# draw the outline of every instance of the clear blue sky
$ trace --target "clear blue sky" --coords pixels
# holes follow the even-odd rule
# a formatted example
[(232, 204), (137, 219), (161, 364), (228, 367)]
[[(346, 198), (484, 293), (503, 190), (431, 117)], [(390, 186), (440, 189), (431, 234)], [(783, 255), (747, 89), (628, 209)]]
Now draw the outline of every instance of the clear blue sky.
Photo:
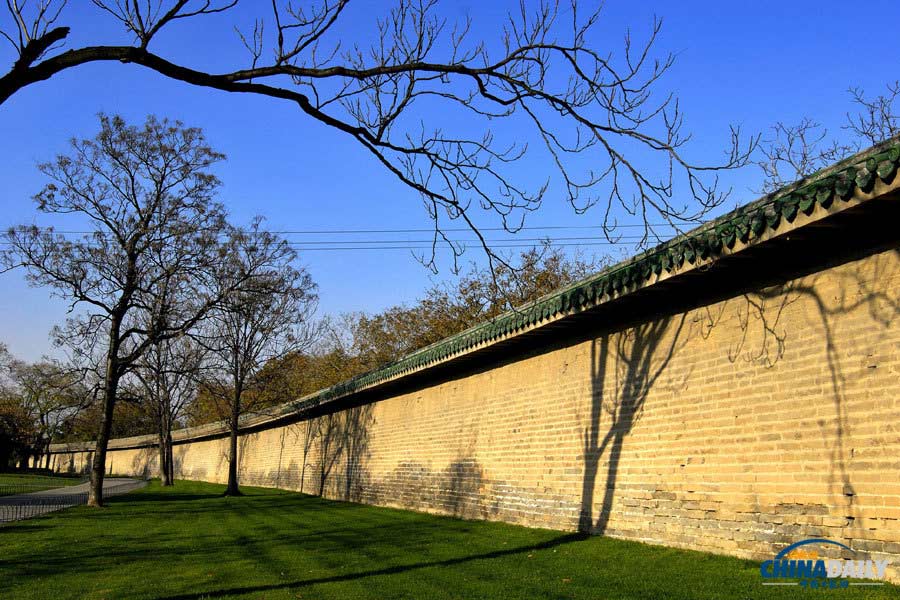
[[(176, 118), (205, 129), (212, 145), (229, 156), (219, 173), (224, 182), (221, 198), (238, 222), (262, 213), (275, 230), (306, 230), (426, 228), (430, 225), (417, 196), (397, 182), (346, 136), (315, 123), (286, 102), (196, 88), (167, 79), (136, 66), (111, 63), (83, 66), (26, 89), (0, 107), (0, 182), (0, 226), (24, 223), (53, 224), (35, 212), (31, 197), (44, 184), (34, 165), (64, 150), (70, 136), (89, 137), (96, 132), (98, 111), (117, 112), (136, 122), (149, 113)], [(718, 160), (731, 122), (749, 131), (762, 131), (778, 120), (793, 122), (808, 114), (837, 131), (849, 107), (848, 85), (861, 86), (874, 94), (900, 75), (891, 26), (900, 20), (900, 3), (872, 1), (859, 12), (842, 2), (629, 2), (610, 0), (595, 46), (620, 52), (622, 34), (628, 26), (640, 37), (656, 14), (665, 20), (657, 52), (676, 52), (678, 61), (660, 85), (677, 93), (686, 116), (686, 128), (694, 134), (690, 155), (701, 160)], [(321, 312), (375, 311), (392, 304), (413, 301), (434, 279), (407, 251), (304, 252), (302, 260), (320, 286)], [(231, 28), (235, 21), (243, 24), (266, 3), (245, 1), (234, 14), (178, 23), (153, 43), (156, 53), (193, 66), (222, 72), (247, 62)], [(0, 338), (17, 355), (31, 360), (52, 351), (47, 335), (51, 326), (65, 319), (65, 304), (48, 298), (47, 290), (29, 288), (19, 272), (0, 276)], [(72, 27), (68, 47), (100, 43), (128, 43), (119, 26), (84, 0), (74, 0), (60, 22)], [(494, 42), (506, 11), (516, 3), (461, 0), (440, 5), (447, 16), (469, 14), (474, 20), (474, 35)], [(342, 32), (347, 41), (369, 39), (376, 18), (392, 5), (388, 2), (361, 1), (348, 10)], [(541, 212), (531, 216), (527, 225), (596, 225), (600, 212), (578, 216), (550, 190)], [(760, 173), (751, 168), (729, 176), (736, 203), (751, 201)], [(549, 168), (537, 157), (522, 167), (539, 175)], [(5, 72), (14, 57), (7, 47), (0, 49), (0, 62)], [(334, 234), (304, 239), (334, 240)], [(437, 278), (451, 276), (445, 268)]]

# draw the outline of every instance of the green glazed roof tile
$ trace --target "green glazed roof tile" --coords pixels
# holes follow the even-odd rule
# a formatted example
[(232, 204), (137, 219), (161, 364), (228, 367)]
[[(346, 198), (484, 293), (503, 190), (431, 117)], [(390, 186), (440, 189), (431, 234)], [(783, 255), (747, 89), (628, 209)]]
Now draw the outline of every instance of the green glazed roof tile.
[(777, 230), (784, 222), (793, 223), (799, 212), (811, 214), (817, 205), (828, 209), (836, 197), (846, 200), (852, 197), (856, 188), (868, 193), (874, 185), (876, 176), (887, 183), (895, 177), (900, 159), (900, 138), (895, 138), (875, 148), (866, 151), (734, 211), (599, 273), (515, 310), (410, 354), (383, 368), (363, 374), (287, 405), (285, 413), (291, 413), (327, 400), (351, 393), (459, 354), (553, 318), (589, 309), (616, 294), (622, 295), (665, 271), (669, 273), (681, 267), (685, 261), (713, 260), (727, 249), (733, 249), (738, 241), (752, 243)]

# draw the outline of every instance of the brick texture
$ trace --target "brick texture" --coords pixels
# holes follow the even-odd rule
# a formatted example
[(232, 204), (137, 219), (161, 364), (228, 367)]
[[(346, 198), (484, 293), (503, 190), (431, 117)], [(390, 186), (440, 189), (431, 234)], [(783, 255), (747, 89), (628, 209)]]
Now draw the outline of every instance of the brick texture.
[[(786, 545), (811, 536), (846, 542), (871, 557), (892, 559), (891, 579), (900, 580), (900, 308), (900, 250), (891, 249), (784, 283), (568, 344), (532, 352), (489, 368), (341, 412), (245, 435), (241, 439), (240, 475), (242, 484), (273, 486), (365, 503), (564, 530), (585, 529), (610, 536), (758, 559), (768, 558)], [(226, 439), (182, 443), (175, 447), (176, 472), (179, 478), (224, 482), (227, 476)], [(153, 474), (156, 468), (155, 448), (111, 451), (108, 462), (111, 474)], [(54, 465), (59, 470), (83, 469), (85, 453), (55, 454)]]

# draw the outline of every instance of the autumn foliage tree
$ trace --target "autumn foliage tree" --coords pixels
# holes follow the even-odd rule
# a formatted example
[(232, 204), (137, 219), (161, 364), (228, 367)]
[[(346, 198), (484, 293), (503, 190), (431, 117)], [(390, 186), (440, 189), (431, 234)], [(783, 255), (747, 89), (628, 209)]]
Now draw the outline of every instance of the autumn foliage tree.
[(398, 305), (373, 315), (358, 314), (349, 320), (349, 336), (352, 340), (353, 354), (362, 358), (367, 368), (374, 368), (399, 358), (406, 354), (537, 299), (597, 271), (603, 263), (596, 259), (586, 260), (580, 256), (569, 257), (561, 250), (546, 244), (521, 253), (515, 260), (506, 261), (493, 269), (489, 267), (472, 267), (453, 282), (431, 287), (419, 301), (410, 306)]
[[(496, 316), (513, 307), (520, 306), (595, 272), (604, 264), (599, 259), (568, 256), (560, 250), (543, 245), (521, 253), (516, 259), (509, 259), (510, 267), (490, 271), (485, 267), (472, 267), (455, 282), (430, 287), (420, 300), (409, 306), (393, 306), (375, 314), (354, 313), (325, 318), (317, 324), (315, 344), (301, 351), (290, 351), (266, 361), (248, 381), (244, 394), (247, 403), (259, 412), (318, 391), (397, 359), (408, 353)], [(225, 418), (215, 399), (208, 391), (202, 390), (189, 410), (189, 424), (196, 425)]]
[(58, 439), (66, 423), (72, 419), (91, 402), (92, 397), (78, 372), (54, 360), (44, 359), (34, 363), (18, 360), (11, 361), (8, 367), (9, 377), (8, 399), (17, 402), (29, 422), (32, 434), (29, 446), (35, 458), (42, 457), (45, 468), (49, 468), (49, 446)]

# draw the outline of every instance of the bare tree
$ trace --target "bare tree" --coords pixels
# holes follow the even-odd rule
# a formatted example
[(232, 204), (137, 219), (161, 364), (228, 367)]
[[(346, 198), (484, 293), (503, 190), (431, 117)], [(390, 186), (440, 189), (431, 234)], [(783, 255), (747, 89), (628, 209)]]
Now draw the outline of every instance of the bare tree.
[(857, 114), (847, 113), (847, 124), (844, 128), (852, 133), (855, 137), (873, 145), (890, 138), (900, 133), (900, 117), (893, 106), (900, 92), (900, 81), (896, 81), (887, 85), (886, 93), (878, 95), (873, 98), (867, 98), (864, 91), (858, 87), (852, 87), (849, 91), (857, 108)]
[[(306, 271), (294, 264), (297, 256), (287, 241), (261, 228), (262, 220), (256, 219), (248, 230), (235, 229), (227, 243), (226, 260), (219, 272), (223, 301), (211, 312), (196, 337), (208, 351), (207, 378), (203, 386), (205, 392), (216, 402), (220, 416), (226, 421), (230, 432), (228, 456), (229, 468), (227, 495), (239, 495), (238, 478), (238, 435), (242, 415), (253, 410), (252, 379), (266, 363), (302, 349), (312, 341), (308, 323), (317, 298), (315, 285)], [(238, 291), (235, 280), (243, 282)]]
[(163, 340), (151, 345), (134, 367), (135, 379), (139, 382), (146, 407), (153, 416), (157, 424), (160, 480), (163, 486), (174, 485), (174, 457), (172, 445), (172, 430), (182, 417), (185, 410), (196, 394), (197, 384), (204, 359), (204, 349), (187, 335)]
[[(48, 287), (71, 303), (69, 312), (80, 309), (58, 333), (77, 356), (87, 357), (86, 364), (102, 356), (96, 371), (102, 382), (103, 409), (92, 466), (89, 505), (101, 506), (107, 447), (120, 380), (149, 348), (160, 341), (182, 335), (214, 305), (219, 292), (199, 279), (220, 262), (217, 234), (224, 225), (224, 209), (212, 199), (219, 183), (208, 168), (225, 157), (209, 148), (201, 130), (149, 117), (143, 126), (129, 126), (119, 117), (100, 116), (100, 133), (92, 140), (73, 140), (71, 153), (39, 167), (50, 183), (34, 197), (39, 211), (51, 214), (75, 214), (88, 222), (91, 233), (76, 238), (33, 226), (20, 226), (7, 232), (8, 247), (2, 257), (6, 268), (22, 266), (31, 285)], [(173, 313), (165, 294), (188, 299)]]
[(828, 129), (819, 122), (807, 117), (795, 125), (779, 122), (772, 126), (770, 133), (758, 146), (758, 156), (755, 162), (763, 170), (764, 180), (760, 193), (770, 193), (812, 174), (870, 146), (884, 141), (900, 133), (900, 117), (894, 109), (894, 103), (900, 93), (900, 81), (887, 85), (887, 93), (868, 99), (863, 90), (856, 87), (848, 89), (856, 112), (846, 112), (846, 122), (842, 127), (843, 134), (837, 138), (830, 135)]
[[(233, 24), (248, 55), (245, 63), (218, 75), (171, 61), (154, 51), (160, 31), (200, 26), (211, 15), (230, 12), (236, 0), (150, 0), (143, 2), (92, 0), (98, 13), (113, 17), (134, 39), (133, 45), (93, 45), (62, 51), (70, 30), (65, 25), (64, 1), (45, 0), (31, 4), (9, 0), (5, 36), (16, 54), (12, 68), (0, 78), (0, 104), (23, 88), (80, 65), (100, 61), (138, 65), (181, 82), (228, 92), (249, 93), (293, 102), (303, 114), (352, 138), (392, 175), (419, 194), (434, 225), (431, 254), (419, 258), (433, 268), (436, 247), (450, 247), (455, 260), (465, 248), (445, 235), (446, 222), (458, 219), (471, 228), (490, 259), (502, 262), (479, 232), (477, 211), (495, 216), (509, 232), (520, 228), (526, 213), (539, 207), (551, 183), (556, 197), (565, 198), (578, 213), (600, 203), (606, 236), (613, 236), (620, 208), (643, 220), (645, 239), (656, 235), (653, 223), (700, 219), (727, 195), (717, 189), (716, 171), (746, 164), (756, 139), (742, 140), (734, 127), (721, 164), (694, 163), (683, 152), (688, 139), (676, 97), (659, 88), (674, 59), (672, 54), (656, 57), (654, 47), (662, 22), (654, 20), (644, 41), (635, 41), (627, 32), (619, 52), (599, 46), (601, 11), (591, 2), (585, 11), (576, 0), (564, 4), (551, 0), (513, 10), (494, 40), (472, 39), (470, 19), (450, 21), (435, 0), (397, 0), (393, 10), (373, 16), (375, 41), (354, 43), (344, 29), (349, 0), (275, 2), (248, 27)], [(551, 174), (545, 182), (532, 185), (516, 163), (529, 152), (542, 152)], [(513, 138), (498, 137), (492, 126), (506, 122), (517, 132)]]
[(828, 138), (828, 131), (819, 123), (809, 118), (805, 118), (795, 125), (789, 125), (782, 122), (776, 123), (771, 129), (771, 136), (763, 140), (759, 147), (761, 158), (756, 162), (765, 176), (761, 193), (770, 193), (811, 174), (853, 153), (853, 147)]

